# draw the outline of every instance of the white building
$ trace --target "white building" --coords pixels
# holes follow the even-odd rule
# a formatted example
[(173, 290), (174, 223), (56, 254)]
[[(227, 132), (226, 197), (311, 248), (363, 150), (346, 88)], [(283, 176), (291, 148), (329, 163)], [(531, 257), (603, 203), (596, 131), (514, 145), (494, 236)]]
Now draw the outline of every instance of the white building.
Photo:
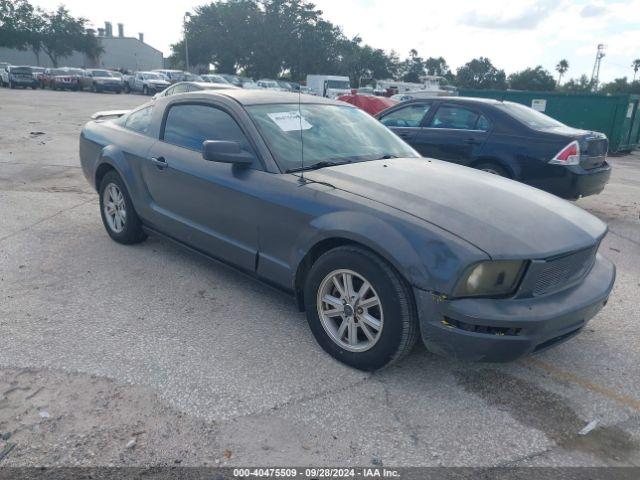
[[(164, 61), (162, 52), (145, 43), (142, 32), (136, 37), (126, 37), (124, 33), (124, 24), (118, 24), (118, 35), (114, 37), (111, 22), (105, 22), (105, 27), (97, 29), (98, 38), (104, 50), (98, 59), (93, 60), (78, 52), (74, 52), (71, 56), (62, 58), (58, 62), (59, 67), (65, 66), (82, 68), (99, 67), (110, 69), (121, 69), (133, 71), (138, 70), (150, 70), (163, 68)], [(39, 58), (30, 50), (21, 51), (16, 49), (0, 48), (0, 62), (7, 62), (14, 65), (37, 65), (47, 67), (53, 66), (49, 58), (41, 51)]]

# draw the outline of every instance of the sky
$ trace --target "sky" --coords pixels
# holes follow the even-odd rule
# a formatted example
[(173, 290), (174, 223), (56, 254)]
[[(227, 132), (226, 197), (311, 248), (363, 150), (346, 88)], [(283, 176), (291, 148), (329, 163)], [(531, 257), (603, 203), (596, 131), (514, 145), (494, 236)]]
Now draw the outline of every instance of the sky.
[[(494, 65), (510, 73), (540, 64), (555, 75), (555, 66), (561, 58), (567, 59), (571, 66), (564, 79), (591, 73), (598, 43), (606, 45), (600, 76), (602, 82), (623, 76), (632, 77), (631, 60), (640, 57), (640, 0), (512, 0), (508, 2), (496, 0), (452, 0), (440, 1), (418, 0), (314, 0), (316, 5), (332, 23), (341, 26), (347, 37), (358, 35), (371, 46), (389, 51), (394, 49), (403, 59), (413, 47), (424, 57), (443, 56), (454, 70), (474, 57), (483, 56), (490, 58)], [(204, 0), (159, 1), (152, 0), (31, 0), (34, 4), (46, 9), (54, 9), (61, 3), (65, 4), (73, 15), (86, 17), (96, 28), (111, 20), (116, 32), (116, 23), (124, 23), (126, 36), (137, 36), (138, 32), (145, 32), (145, 42), (169, 55), (171, 44), (180, 39), (183, 14), (208, 1)]]

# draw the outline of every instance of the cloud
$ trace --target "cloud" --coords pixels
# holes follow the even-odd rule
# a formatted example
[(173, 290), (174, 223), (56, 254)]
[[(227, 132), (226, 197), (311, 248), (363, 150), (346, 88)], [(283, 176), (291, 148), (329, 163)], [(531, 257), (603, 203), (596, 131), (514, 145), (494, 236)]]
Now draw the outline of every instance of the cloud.
[(607, 8), (599, 5), (590, 4), (583, 7), (580, 13), (581, 17), (587, 18), (592, 17), (600, 16), (607, 12)]
[(538, 0), (531, 5), (522, 9), (518, 12), (511, 12), (507, 14), (500, 14), (494, 15), (472, 11), (461, 16), (459, 23), (469, 26), (488, 29), (532, 30), (536, 28), (543, 20), (549, 16), (558, 5), (558, 1), (542, 0)]

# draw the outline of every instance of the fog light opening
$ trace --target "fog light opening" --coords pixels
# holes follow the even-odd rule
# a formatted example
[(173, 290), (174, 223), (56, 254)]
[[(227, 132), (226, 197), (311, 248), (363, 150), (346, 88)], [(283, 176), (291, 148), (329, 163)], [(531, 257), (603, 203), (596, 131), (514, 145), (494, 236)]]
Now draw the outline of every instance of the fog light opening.
[(493, 326), (477, 325), (464, 322), (445, 317), (441, 322), (442, 325), (448, 328), (462, 330), (468, 332), (496, 336), (518, 336), (523, 329), (518, 327), (514, 328), (510, 327), (497, 327)]

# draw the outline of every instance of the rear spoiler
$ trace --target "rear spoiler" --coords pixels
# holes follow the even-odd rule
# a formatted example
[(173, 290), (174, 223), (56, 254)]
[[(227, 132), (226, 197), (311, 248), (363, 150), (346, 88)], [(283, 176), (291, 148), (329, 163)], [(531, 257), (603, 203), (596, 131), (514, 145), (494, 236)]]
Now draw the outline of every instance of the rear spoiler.
[(118, 118), (128, 113), (131, 110), (113, 110), (109, 111), (103, 111), (97, 112), (91, 115), (91, 120), (103, 120), (107, 118)]

